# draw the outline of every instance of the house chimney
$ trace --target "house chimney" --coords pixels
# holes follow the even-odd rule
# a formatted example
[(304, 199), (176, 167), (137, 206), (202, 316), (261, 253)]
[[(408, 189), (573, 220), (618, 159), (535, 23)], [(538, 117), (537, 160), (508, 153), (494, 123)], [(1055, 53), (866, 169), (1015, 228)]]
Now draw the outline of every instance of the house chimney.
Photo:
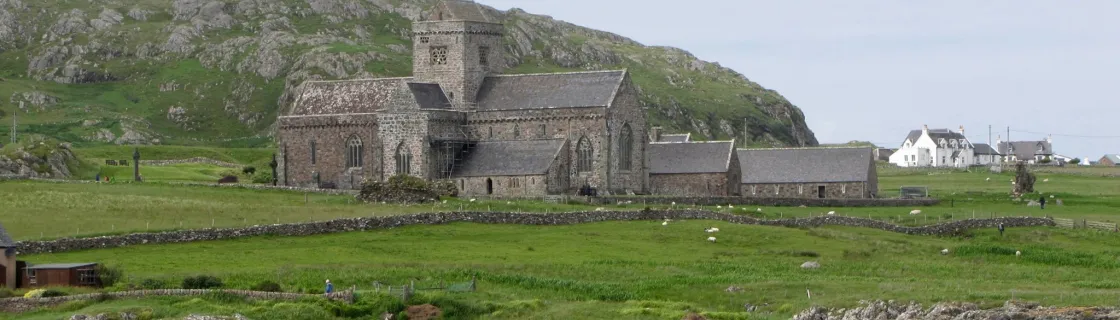
[(1052, 143), (1052, 135), (1050, 134), (1049, 133), (1046, 139), (1047, 144), (1048, 143)]
[(650, 138), (652, 142), (656, 142), (660, 141), (661, 135), (662, 127), (658, 126), (654, 126), (656, 127), (651, 127), (650, 134)]
[(929, 130), (928, 125), (923, 125), (922, 132), (924, 134), (928, 134)]
[(962, 124), (959, 128), (959, 133), (962, 135), (964, 135), (964, 129)]

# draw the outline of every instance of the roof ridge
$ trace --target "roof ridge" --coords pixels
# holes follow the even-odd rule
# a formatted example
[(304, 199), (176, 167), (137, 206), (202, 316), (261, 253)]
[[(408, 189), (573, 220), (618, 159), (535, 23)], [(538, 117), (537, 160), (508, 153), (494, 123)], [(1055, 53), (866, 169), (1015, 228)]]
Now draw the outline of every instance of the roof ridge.
[(810, 150), (833, 149), (876, 149), (872, 147), (864, 147), (850, 146), (848, 147), (799, 147), (795, 148), (791, 147), (785, 148), (738, 148), (735, 150), (748, 150), (746, 151), (753, 150)]
[(327, 80), (312, 80), (304, 81), (303, 84), (312, 83), (319, 83), (342, 82), (348, 82), (371, 81), (392, 80), (411, 79), (415, 77), (410, 76), (408, 77), (395, 77), (373, 78), (349, 79)]
[(625, 73), (628, 69), (611, 69), (607, 70), (596, 70), (580, 71), (562, 72), (540, 73), (511, 74), (502, 74), (490, 75), (486, 77), (513, 77), (530, 76), (553, 75), (583, 74), (600, 73), (622, 72)]
[(730, 143), (734, 144), (734, 139), (730, 140), (724, 140), (702, 141), (690, 141), (678, 142), (658, 141), (654, 141), (648, 143), (652, 144), (677, 144), (700, 143)]

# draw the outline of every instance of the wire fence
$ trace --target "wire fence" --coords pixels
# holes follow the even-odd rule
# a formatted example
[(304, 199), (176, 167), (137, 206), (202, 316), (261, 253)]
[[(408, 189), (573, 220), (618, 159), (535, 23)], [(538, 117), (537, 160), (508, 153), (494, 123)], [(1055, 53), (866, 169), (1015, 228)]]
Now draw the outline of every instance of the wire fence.
[(477, 278), (473, 276), (470, 281), (462, 282), (448, 283), (442, 280), (437, 283), (423, 283), (418, 287), (415, 281), (411, 281), (407, 284), (402, 284), (394, 285), (377, 281), (371, 283), (374, 293), (379, 294), (383, 293), (400, 298), (403, 301), (408, 301), (417, 291), (440, 291), (454, 293), (469, 292), (473, 292), (477, 291)]

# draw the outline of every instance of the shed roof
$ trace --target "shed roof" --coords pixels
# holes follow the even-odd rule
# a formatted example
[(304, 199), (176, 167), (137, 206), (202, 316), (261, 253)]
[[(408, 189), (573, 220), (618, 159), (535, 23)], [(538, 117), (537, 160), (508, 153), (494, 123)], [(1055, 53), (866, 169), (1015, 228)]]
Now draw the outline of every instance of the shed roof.
[(690, 142), (690, 133), (685, 133), (683, 134), (662, 134), (658, 142)]
[(488, 141), (478, 142), (469, 153), (468, 157), (453, 171), (453, 177), (504, 176), (535, 175), (546, 174), (549, 168), (554, 162), (565, 143), (565, 139), (551, 139), (549, 140), (502, 141)]
[(16, 244), (1, 223), (0, 225), (0, 247), (6, 248), (9, 247), (15, 247)]
[(59, 263), (57, 264), (43, 264), (28, 266), (27, 269), (34, 270), (60, 269), (70, 269), (82, 267), (92, 266), (98, 263)]
[(626, 70), (603, 71), (489, 76), (482, 82), (477, 99), (479, 110), (503, 110), (590, 107), (605, 107), (610, 106), (626, 75)]
[(778, 149), (738, 149), (738, 158), (741, 164), (742, 180), (743, 184), (768, 183), (801, 183), (824, 182), (857, 182), (868, 181), (872, 164), (872, 148), (859, 147), (861, 148), (800, 148)]
[(731, 155), (734, 150), (734, 141), (710, 141), (706, 142), (688, 142), (684, 143), (668, 142), (659, 142), (647, 144), (647, 153), (650, 174), (714, 173), (727, 172), (730, 166)]

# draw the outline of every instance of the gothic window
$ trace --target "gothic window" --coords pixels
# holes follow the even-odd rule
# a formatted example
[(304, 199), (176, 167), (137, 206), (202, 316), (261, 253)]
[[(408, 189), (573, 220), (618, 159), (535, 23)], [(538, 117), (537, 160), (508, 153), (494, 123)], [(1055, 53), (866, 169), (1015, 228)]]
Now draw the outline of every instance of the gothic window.
[(514, 177), (515, 178), (511, 178), (509, 182), (509, 187), (512, 188), (519, 188), (520, 186), (520, 184), (518, 178)]
[(546, 124), (540, 124), (539, 127), (539, 133), (542, 139), (543, 138), (547, 137), (547, 131)]
[(484, 66), (488, 65), (488, 60), (489, 48), (485, 46), (481, 46), (480, 48), (479, 46), (479, 61), (480, 65)]
[(491, 139), (492, 139), (494, 135), (494, 131), (492, 126), (490, 127), (488, 127), (488, 138)]
[(846, 185), (841, 185), (841, 194), (846, 193)]
[(590, 142), (586, 137), (582, 137), (579, 141), (577, 145), (577, 171), (581, 173), (586, 172), (590, 172), (592, 169), (592, 162), (593, 150), (592, 146)]
[(316, 144), (314, 140), (310, 141), (310, 156), (311, 164), (315, 164), (316, 162)]
[(430, 63), (434, 65), (443, 65), (447, 64), (448, 47), (444, 46), (437, 46), (429, 48), (430, 56)]
[(513, 134), (515, 138), (519, 138), (520, 136), (520, 130), (519, 125), (515, 124), (513, 130)]
[(798, 188), (798, 194), (803, 194), (803, 185), (799, 185)]
[(396, 149), (395, 153), (396, 165), (396, 175), (406, 175), (410, 173), (410, 168), (412, 157), (410, 151), (406, 149), (405, 145), (402, 141)]
[(622, 128), (619, 140), (619, 170), (631, 170), (633, 137), (631, 127), (626, 123)]
[(363, 167), (363, 146), (362, 142), (358, 136), (353, 136), (348, 139), (346, 147), (346, 167), (350, 168)]
[(419, 39), (420, 43), (424, 43), (425, 44), (429, 43), (430, 39), (429, 36), (420, 36)]

